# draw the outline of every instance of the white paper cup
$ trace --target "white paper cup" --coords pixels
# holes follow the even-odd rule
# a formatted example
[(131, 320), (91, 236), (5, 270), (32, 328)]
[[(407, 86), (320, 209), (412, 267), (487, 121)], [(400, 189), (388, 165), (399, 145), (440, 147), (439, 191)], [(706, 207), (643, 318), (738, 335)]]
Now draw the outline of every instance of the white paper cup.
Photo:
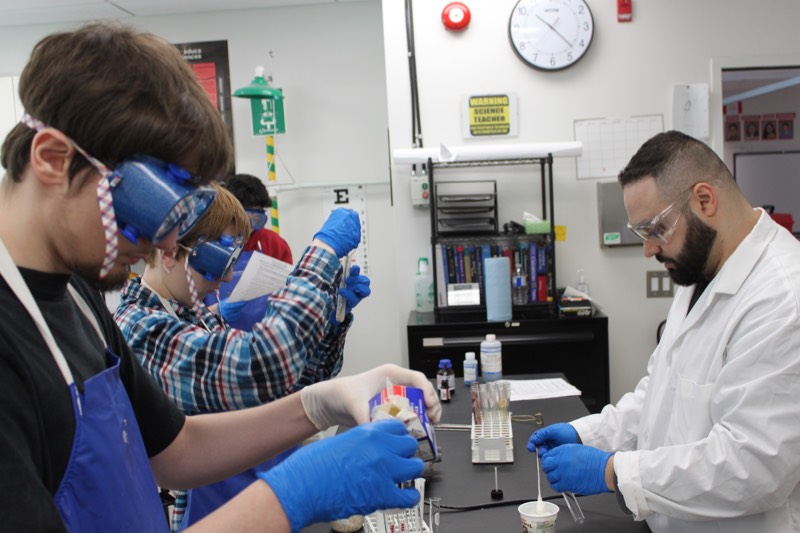
[(542, 502), (545, 513), (540, 513), (537, 511), (538, 501), (532, 501), (520, 505), (518, 509), (522, 524), (522, 533), (549, 533), (555, 531), (556, 521), (559, 508), (557, 505), (550, 502)]

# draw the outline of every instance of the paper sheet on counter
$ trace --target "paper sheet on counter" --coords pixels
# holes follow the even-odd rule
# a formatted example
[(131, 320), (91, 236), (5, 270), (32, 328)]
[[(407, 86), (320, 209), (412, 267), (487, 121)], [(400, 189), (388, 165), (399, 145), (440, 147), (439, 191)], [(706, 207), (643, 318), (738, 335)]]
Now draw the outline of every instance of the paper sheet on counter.
[(275, 291), (285, 286), (287, 277), (293, 270), (294, 266), (269, 256), (259, 253), (253, 253), (238, 282), (229, 296), (228, 301), (233, 302), (257, 298)]
[(510, 383), (511, 391), (510, 401), (543, 399), (570, 396), (581, 396), (581, 391), (561, 378), (544, 378), (546, 379), (523, 380), (501, 380)]

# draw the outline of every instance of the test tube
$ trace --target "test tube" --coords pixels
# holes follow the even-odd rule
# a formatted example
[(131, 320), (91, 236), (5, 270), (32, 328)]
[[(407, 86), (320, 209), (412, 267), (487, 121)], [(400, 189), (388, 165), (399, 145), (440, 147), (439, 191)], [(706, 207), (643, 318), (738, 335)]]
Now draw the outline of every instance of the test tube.
[(440, 509), (441, 499), (437, 497), (431, 497), (429, 500), (429, 527), (432, 533), (439, 533), (440, 517)]
[(565, 501), (566, 505), (572, 516), (574, 520), (578, 525), (583, 524), (585, 517), (579, 504), (577, 498), (574, 493), (570, 492), (564, 492), (562, 494)]
[(471, 399), (474, 422), (477, 426), (482, 423), (482, 414), (480, 401), (479, 384), (474, 382), (471, 386)]
[(499, 390), (499, 400), (498, 402), (501, 416), (505, 419), (508, 415), (509, 404), (510, 398), (510, 384), (506, 382), (498, 384)]
[[(336, 315), (336, 319), (339, 323), (344, 322), (346, 310), (346, 299), (337, 292)], [(347, 254), (344, 258), (343, 274), (340, 283), (339, 288), (346, 288), (345, 280), (349, 274), (351, 259)]]

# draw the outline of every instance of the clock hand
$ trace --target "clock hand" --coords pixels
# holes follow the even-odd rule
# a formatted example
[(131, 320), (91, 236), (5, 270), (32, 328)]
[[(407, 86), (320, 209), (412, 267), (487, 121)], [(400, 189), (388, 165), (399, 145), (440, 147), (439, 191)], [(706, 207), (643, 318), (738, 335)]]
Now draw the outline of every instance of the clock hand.
[(569, 42), (556, 28), (541, 17), (538, 14), (535, 16), (547, 26), (568, 44), (568, 46), (572, 47), (572, 43)]

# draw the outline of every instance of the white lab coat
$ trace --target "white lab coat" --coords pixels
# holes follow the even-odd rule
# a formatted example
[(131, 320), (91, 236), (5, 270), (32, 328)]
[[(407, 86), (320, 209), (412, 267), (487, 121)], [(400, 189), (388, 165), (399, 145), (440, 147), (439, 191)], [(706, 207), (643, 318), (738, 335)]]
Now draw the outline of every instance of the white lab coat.
[(733, 253), (687, 316), (687, 309), (694, 287), (678, 288), (661, 341), (649, 360), (647, 376), (615, 406), (607, 406), (601, 413), (572, 422), (584, 444), (616, 452), (614, 465), (620, 493), (637, 520), (646, 519), (653, 532), (800, 532), (800, 306), (800, 243), (762, 211), (757, 225)]

